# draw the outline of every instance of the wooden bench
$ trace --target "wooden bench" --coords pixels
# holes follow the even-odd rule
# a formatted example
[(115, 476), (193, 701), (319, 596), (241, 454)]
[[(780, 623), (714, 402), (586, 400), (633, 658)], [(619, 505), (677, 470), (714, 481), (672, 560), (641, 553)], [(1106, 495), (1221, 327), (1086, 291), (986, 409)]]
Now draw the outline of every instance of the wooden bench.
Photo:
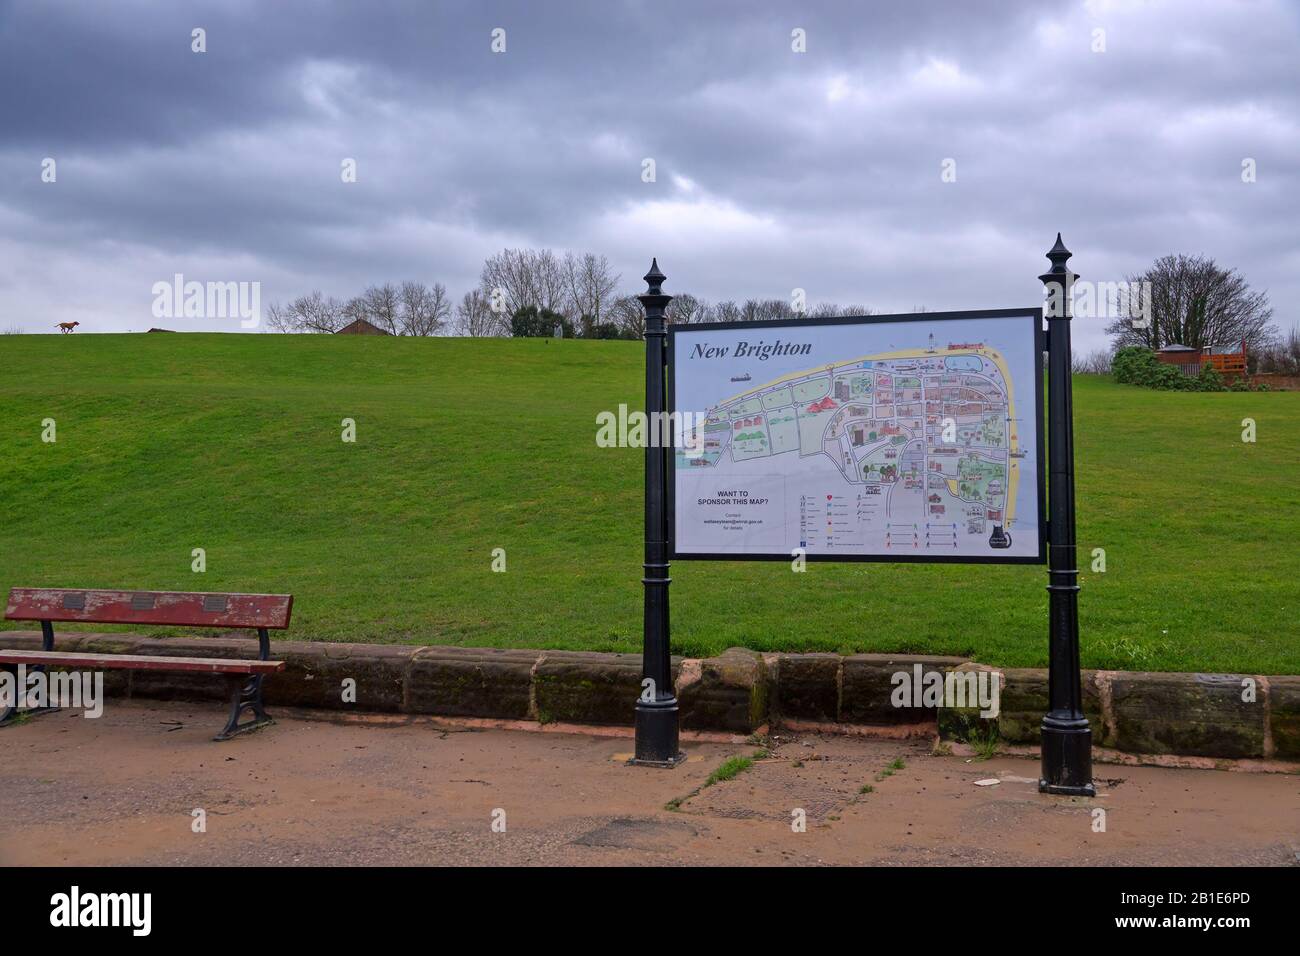
[[(11, 589), (5, 619), (40, 622), (43, 636), (42, 651), (0, 650), (0, 665), (16, 678), (19, 664), (32, 671), (42, 671), (49, 666), (95, 669), (140, 669), (224, 674), (229, 684), (231, 711), (225, 728), (213, 739), (221, 741), (272, 723), (263, 706), (262, 685), (265, 675), (283, 670), (285, 662), (270, 660), (269, 629), (287, 629), (294, 599), (289, 595), (26, 588)], [(256, 629), (260, 641), (257, 660), (61, 652), (54, 649), (53, 622), (63, 622)], [(21, 692), (0, 711), (0, 726), (15, 720), (24, 696)], [(244, 711), (251, 711), (252, 719), (239, 723)], [(27, 713), (39, 713), (57, 709), (52, 707)]]

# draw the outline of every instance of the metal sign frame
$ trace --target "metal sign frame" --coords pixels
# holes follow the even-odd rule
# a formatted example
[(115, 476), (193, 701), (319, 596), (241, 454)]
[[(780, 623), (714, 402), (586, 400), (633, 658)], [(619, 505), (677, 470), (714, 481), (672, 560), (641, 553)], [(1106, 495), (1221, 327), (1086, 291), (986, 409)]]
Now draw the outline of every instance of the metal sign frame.
[[(1036, 345), (1045, 345), (1048, 354), (1046, 413), (1049, 423), (1047, 454), (1050, 520), (1042, 537), (1048, 548), (1048, 711), (1042, 719), (1040, 792), (1056, 795), (1096, 797), (1092, 773), (1092, 732), (1083, 708), (1079, 647), (1078, 604), (1079, 591), (1076, 540), (1071, 347), (1071, 288), (1079, 277), (1066, 265), (1072, 256), (1059, 235), (1046, 255), (1052, 266), (1038, 277), (1046, 290), (1046, 330), (1038, 318)], [(686, 758), (680, 749), (679, 708), (673, 684), (670, 630), (669, 490), (671, 486), (669, 460), (674, 450), (661, 441), (649, 441), (645, 446), (643, 598), (643, 689), (635, 704), (635, 752), (629, 764), (663, 768), (674, 768)], [(666, 412), (670, 375), (666, 308), (674, 297), (662, 291), (666, 278), (654, 260), (646, 276), (647, 292), (637, 297), (645, 310), (646, 410), (651, 414)], [(1039, 451), (1042, 456), (1043, 375), (1037, 375)], [(919, 313), (906, 320), (922, 321), (951, 313)], [(1037, 362), (1042, 362), (1042, 348), (1036, 348)], [(900, 318), (881, 316), (875, 322)]]

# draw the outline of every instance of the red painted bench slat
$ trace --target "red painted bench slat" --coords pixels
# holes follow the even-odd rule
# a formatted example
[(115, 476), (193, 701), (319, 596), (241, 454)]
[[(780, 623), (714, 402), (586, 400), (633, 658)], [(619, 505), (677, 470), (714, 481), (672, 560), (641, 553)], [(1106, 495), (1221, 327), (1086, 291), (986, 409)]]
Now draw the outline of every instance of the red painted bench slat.
[(190, 592), (100, 590), (15, 587), (10, 592), (5, 617), (11, 620), (245, 628), (286, 629), (289, 625), (293, 600), (292, 595), (256, 594), (214, 594)]
[(274, 673), (284, 669), (286, 662), (236, 659), (173, 657), (24, 650), (0, 650), (0, 663), (61, 666), (73, 668), (155, 670), (245, 674)]

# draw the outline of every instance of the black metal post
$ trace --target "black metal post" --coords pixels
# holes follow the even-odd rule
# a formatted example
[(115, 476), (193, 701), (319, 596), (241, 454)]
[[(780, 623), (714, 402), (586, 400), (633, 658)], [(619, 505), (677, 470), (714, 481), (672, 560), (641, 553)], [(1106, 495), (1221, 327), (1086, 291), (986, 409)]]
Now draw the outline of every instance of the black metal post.
[(666, 336), (665, 308), (673, 297), (662, 293), (663, 276), (654, 260), (645, 278), (649, 292), (638, 297), (645, 310), (646, 375), (645, 384), (645, 412), (649, 418), (648, 441), (645, 451), (645, 499), (644, 592), (643, 691), (636, 704), (634, 764), (670, 768), (685, 759), (679, 748), (678, 706), (672, 681), (669, 634), (669, 578), (667, 508), (667, 484), (673, 451), (661, 425), (665, 404)]
[(1050, 517), (1049, 532), (1049, 712), (1041, 722), (1041, 765), (1040, 792), (1095, 797), (1091, 763), (1091, 729), (1082, 709), (1077, 600), (1079, 591), (1076, 548), (1070, 324), (1072, 318), (1071, 289), (1078, 277), (1065, 264), (1071, 256), (1058, 233), (1054, 247), (1047, 253), (1052, 268), (1039, 277), (1047, 289), (1049, 496)]

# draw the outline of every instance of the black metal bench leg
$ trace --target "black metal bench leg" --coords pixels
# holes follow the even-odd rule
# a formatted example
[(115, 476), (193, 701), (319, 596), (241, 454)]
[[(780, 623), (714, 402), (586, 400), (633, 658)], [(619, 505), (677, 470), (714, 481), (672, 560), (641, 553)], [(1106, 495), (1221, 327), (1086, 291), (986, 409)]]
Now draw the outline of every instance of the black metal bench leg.
[(4, 706), (0, 707), (0, 727), (13, 723), (18, 713), (18, 704), (23, 694), (23, 689), (18, 686), (17, 671), (17, 666), (12, 664), (0, 665), (0, 672), (9, 676), (6, 682), (8, 688), (12, 688), (12, 697), (2, 702)]
[[(231, 712), (225, 728), (213, 739), (217, 741), (229, 740), (235, 736), (255, 730), (274, 723), (263, 707), (262, 687), (263, 675), (229, 675)], [(240, 718), (245, 710), (251, 711), (253, 719), (240, 723)]]
[[(14, 689), (13, 699), (4, 702), (4, 706), (0, 707), (0, 727), (9, 726), (29, 717), (57, 712), (62, 708), (55, 706), (49, 706), (30, 708), (24, 708), (20, 706), (26, 698), (28, 688), (19, 686), (19, 666), (14, 664), (0, 664), (0, 671), (9, 675), (8, 686)], [(45, 672), (45, 664), (26, 671), (29, 680), (32, 673)]]

